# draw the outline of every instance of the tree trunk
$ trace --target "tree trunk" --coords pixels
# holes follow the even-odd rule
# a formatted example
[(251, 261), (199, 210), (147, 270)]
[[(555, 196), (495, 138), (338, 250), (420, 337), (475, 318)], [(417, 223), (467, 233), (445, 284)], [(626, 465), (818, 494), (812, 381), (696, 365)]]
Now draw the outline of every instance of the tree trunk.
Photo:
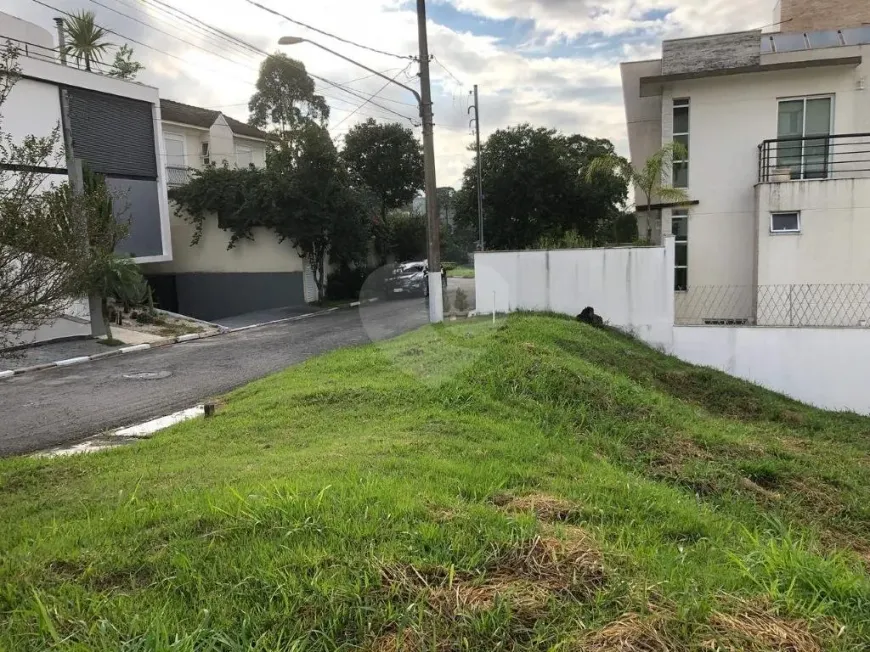
[(111, 328), (111, 321), (109, 317), (109, 313), (108, 300), (105, 296), (100, 298), (102, 317), (106, 333), (107, 342), (114, 340)]
[(85, 55), (85, 67), (86, 71), (91, 71), (91, 64), (90, 57), (86, 52)]

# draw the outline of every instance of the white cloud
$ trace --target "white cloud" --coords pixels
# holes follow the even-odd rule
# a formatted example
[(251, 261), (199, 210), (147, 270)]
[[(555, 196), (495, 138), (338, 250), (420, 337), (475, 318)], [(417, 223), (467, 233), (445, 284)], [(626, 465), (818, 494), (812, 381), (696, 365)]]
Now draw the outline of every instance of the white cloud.
[[(627, 152), (618, 60), (656, 57), (661, 36), (686, 35), (758, 27), (769, 21), (773, 0), (463, 0), (429, 0), (450, 3), (457, 9), (496, 20), (523, 19), (534, 25), (527, 42), (517, 47), (495, 36), (479, 34), (433, 23), (429, 26), (430, 52), (438, 58), (432, 65), (437, 170), (440, 185), (459, 184), (463, 169), (471, 163), (468, 105), (471, 86), (479, 83), (482, 136), (499, 128), (524, 122), (613, 139), (620, 151)], [(85, 8), (96, 12), (99, 24), (178, 57), (173, 58), (133, 43), (136, 55), (147, 67), (140, 80), (160, 88), (161, 96), (196, 105), (218, 108), (234, 117), (245, 120), (260, 57), (208, 38), (184, 21), (163, 22), (163, 14), (142, 4), (99, 0), (103, 4), (153, 25), (149, 28), (84, 0), (45, 0), (66, 12)], [(292, 18), (386, 51), (413, 55), (417, 48), (416, 14), (405, 0), (324, 0), (302, 3), (259, 0)], [(343, 44), (276, 17), (240, 0), (164, 0), (224, 31), (230, 32), (266, 51), (275, 51), (280, 35), (306, 36), (392, 76), (409, 63)], [(361, 77), (367, 73), (307, 43), (285, 48), (288, 54), (304, 62), (310, 73), (341, 82)], [(24, 0), (0, 0), (0, 10), (33, 21), (52, 31), (55, 12)], [(419, 116), (410, 93), (390, 85), (375, 101), (417, 121)], [(362, 101), (334, 88), (317, 83), (333, 108), (331, 124), (336, 125)], [(370, 104), (333, 130), (338, 137), (354, 124), (371, 116), (411, 123)], [(384, 82), (374, 76), (350, 84), (365, 96), (377, 92)], [(416, 86), (415, 64), (409, 77), (400, 74), (397, 80)], [(649, 11), (670, 11), (664, 20), (651, 20)], [(569, 47), (579, 39), (587, 39), (582, 49)], [(437, 62), (447, 67), (462, 83), (458, 84)]]

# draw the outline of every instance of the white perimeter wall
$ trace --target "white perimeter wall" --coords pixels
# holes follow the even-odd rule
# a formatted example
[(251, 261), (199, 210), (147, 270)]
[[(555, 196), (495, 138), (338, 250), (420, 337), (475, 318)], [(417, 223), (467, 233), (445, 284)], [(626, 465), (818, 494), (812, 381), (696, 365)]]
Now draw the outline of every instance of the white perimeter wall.
[(633, 332), (646, 341), (665, 346), (670, 340), (670, 332), (673, 325), (673, 289), (674, 251), (673, 238), (667, 238), (664, 247), (589, 249), (477, 253), (475, 257), (476, 305), (478, 312), (510, 312), (518, 310), (547, 311), (576, 315), (589, 305), (610, 324)]
[(870, 329), (730, 327), (674, 327), (672, 347), (669, 352), (687, 362), (719, 369), (733, 376), (742, 378), (810, 404), (827, 409), (852, 411), (870, 415)]
[(543, 311), (575, 315), (589, 305), (611, 325), (630, 331), (647, 343), (692, 364), (712, 367), (818, 407), (870, 414), (870, 329), (685, 326), (674, 326), (673, 257), (673, 238), (667, 237), (665, 247), (476, 253), (475, 258), (477, 312)]

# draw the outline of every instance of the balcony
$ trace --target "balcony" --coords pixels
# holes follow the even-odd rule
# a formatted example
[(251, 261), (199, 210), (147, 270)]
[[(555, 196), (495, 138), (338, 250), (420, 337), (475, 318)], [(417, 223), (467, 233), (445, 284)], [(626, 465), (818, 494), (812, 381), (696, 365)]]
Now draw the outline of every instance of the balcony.
[(177, 187), (185, 185), (189, 182), (191, 177), (189, 168), (176, 166), (167, 166), (166, 171), (167, 187)]
[(773, 183), (785, 181), (870, 178), (870, 133), (785, 138), (766, 140), (759, 146), (758, 183)]

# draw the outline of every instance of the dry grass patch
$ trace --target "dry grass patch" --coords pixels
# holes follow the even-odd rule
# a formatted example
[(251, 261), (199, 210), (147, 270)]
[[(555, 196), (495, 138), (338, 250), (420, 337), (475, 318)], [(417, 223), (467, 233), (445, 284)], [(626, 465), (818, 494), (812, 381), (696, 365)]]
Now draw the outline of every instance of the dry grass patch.
[(771, 612), (758, 608), (751, 608), (736, 615), (715, 612), (710, 619), (710, 624), (716, 635), (715, 640), (709, 642), (710, 649), (732, 652), (744, 651), (751, 652), (821, 652), (820, 644), (804, 621), (782, 618)]
[(493, 497), (492, 502), (503, 510), (514, 513), (523, 512), (533, 512), (539, 520), (550, 523), (567, 521), (573, 516), (579, 513), (579, 508), (575, 503), (550, 495), (537, 493), (520, 496), (515, 496), (508, 494), (501, 494)]
[(449, 617), (458, 613), (491, 610), (499, 600), (504, 600), (521, 620), (532, 621), (544, 617), (550, 600), (560, 596), (570, 596), (576, 599), (589, 600), (605, 584), (606, 576), (599, 552), (578, 528), (572, 528), (572, 537), (566, 540), (538, 536), (519, 547), (509, 550), (481, 573), (451, 573), (443, 569), (418, 569), (411, 565), (386, 565), (382, 570), (383, 583), (392, 591), (410, 600), (422, 599), (433, 612)]
[(738, 613), (714, 612), (704, 624), (681, 623), (673, 610), (651, 607), (648, 614), (629, 613), (584, 638), (577, 649), (582, 652), (688, 652), (692, 650), (708, 650), (718, 652), (819, 652), (823, 649), (805, 621), (780, 617), (768, 609), (746, 603)]
[(659, 613), (644, 615), (630, 613), (591, 634), (579, 647), (580, 652), (680, 652), (688, 648), (668, 634), (669, 618)]

